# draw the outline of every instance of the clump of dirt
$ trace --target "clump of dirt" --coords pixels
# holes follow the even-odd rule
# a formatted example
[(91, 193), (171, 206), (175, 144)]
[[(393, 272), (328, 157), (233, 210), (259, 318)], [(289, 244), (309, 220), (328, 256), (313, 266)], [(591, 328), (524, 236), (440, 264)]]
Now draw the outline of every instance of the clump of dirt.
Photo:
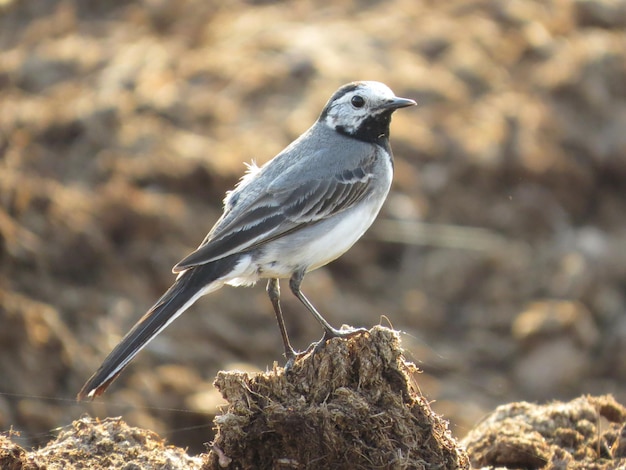
[(15, 444), (13, 450), (6, 446), (7, 442), (0, 442), (0, 463), (4, 463), (1, 456), (11, 454), (15, 457), (13, 461), (7, 461), (9, 465), (0, 467), (30, 470), (61, 468), (66, 469), (118, 468), (127, 470), (146, 469), (196, 469), (200, 467), (201, 458), (188, 456), (184, 449), (168, 445), (154, 432), (129, 426), (120, 418), (108, 418), (102, 421), (87, 416), (75, 421), (55, 439), (42, 448), (27, 454)]
[(537, 405), (525, 402), (512, 403), (499, 407), (461, 441), (466, 447), (474, 467), (496, 467), (552, 470), (563, 469), (605, 470), (623, 468), (626, 463), (626, 409), (610, 395), (596, 397), (584, 396), (567, 403), (555, 402), (545, 405)]
[(347, 340), (332, 339), (321, 352), (307, 355), (288, 371), (277, 367), (265, 373), (252, 374), (234, 371), (218, 373), (215, 384), (229, 404), (222, 414), (216, 417), (217, 435), (210, 452), (205, 458), (203, 469), (235, 468), (425, 468), (456, 469), (469, 467), (467, 455), (458, 445), (448, 430), (447, 422), (433, 412), (411, 378), (417, 368), (404, 360), (397, 333), (384, 327), (375, 327), (367, 333)]
[(32, 459), (25, 450), (13, 442), (7, 437), (3, 435), (0, 435), (0, 468), (4, 470), (40, 470), (41, 467), (32, 461)]

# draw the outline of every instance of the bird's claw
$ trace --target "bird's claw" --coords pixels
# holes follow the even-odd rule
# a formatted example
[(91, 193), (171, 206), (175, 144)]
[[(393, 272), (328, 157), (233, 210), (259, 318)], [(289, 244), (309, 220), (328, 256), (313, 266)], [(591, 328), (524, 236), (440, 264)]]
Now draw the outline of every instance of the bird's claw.
[(347, 329), (343, 329), (339, 330), (335, 329), (325, 331), (324, 335), (321, 340), (316, 343), (313, 343), (309, 348), (313, 347), (313, 354), (319, 353), (324, 348), (326, 344), (330, 339), (337, 338), (348, 339), (368, 332), (367, 328), (351, 328)]
[(287, 361), (284, 367), (286, 373), (289, 373), (292, 369), (296, 361), (305, 356), (310, 354), (313, 356), (322, 351), (326, 344), (330, 339), (337, 338), (348, 339), (363, 334), (368, 333), (369, 330), (365, 328), (352, 328), (348, 329), (339, 330), (335, 329), (330, 330), (326, 330), (323, 336), (320, 340), (309, 345), (306, 350), (298, 352), (292, 349), (286, 352), (285, 354)]
[(292, 349), (285, 353), (287, 360), (285, 364), (284, 369), (286, 373), (290, 373), (296, 361), (305, 356), (312, 350), (316, 343), (311, 344), (305, 351), (301, 351), (299, 352)]

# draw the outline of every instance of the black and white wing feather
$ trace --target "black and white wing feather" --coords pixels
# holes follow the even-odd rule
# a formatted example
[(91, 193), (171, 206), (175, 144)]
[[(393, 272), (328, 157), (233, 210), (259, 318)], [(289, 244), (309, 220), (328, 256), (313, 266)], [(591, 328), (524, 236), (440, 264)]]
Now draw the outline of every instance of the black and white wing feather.
[[(353, 206), (364, 198), (371, 190), (376, 153), (372, 152), (359, 161), (351, 168), (317, 177), (296, 178), (287, 171), (260, 192), (253, 198), (246, 201), (239, 201), (237, 191), (230, 195), (225, 213), (196, 251), (187, 256), (173, 268), (173, 272), (181, 272), (192, 267), (211, 262), (234, 253), (247, 251), (333, 216)], [(301, 184), (293, 184), (300, 179)]]

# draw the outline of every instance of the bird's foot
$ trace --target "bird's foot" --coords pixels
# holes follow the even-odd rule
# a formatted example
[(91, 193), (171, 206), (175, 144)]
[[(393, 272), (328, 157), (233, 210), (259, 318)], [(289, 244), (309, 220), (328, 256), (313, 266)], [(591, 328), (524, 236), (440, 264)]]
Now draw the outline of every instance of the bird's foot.
[(336, 338), (348, 339), (368, 332), (367, 328), (352, 328), (340, 329), (340, 330), (332, 328), (333, 329), (326, 329), (324, 335), (320, 341), (309, 346), (307, 353), (313, 348), (313, 354), (319, 353), (325, 346), (327, 341), (331, 339)]
[(287, 361), (284, 367), (285, 372), (289, 373), (292, 369), (296, 361), (309, 354), (314, 355), (322, 351), (326, 344), (330, 339), (337, 338), (348, 339), (368, 332), (367, 328), (348, 328), (339, 330), (334, 328), (332, 329), (326, 330), (323, 336), (320, 340), (309, 345), (306, 350), (297, 352), (292, 348), (285, 351), (285, 355)]
[(296, 351), (292, 349), (285, 352), (285, 356), (287, 360), (285, 364), (284, 369), (286, 373), (290, 373), (296, 361), (310, 353), (316, 343), (311, 344), (305, 351)]

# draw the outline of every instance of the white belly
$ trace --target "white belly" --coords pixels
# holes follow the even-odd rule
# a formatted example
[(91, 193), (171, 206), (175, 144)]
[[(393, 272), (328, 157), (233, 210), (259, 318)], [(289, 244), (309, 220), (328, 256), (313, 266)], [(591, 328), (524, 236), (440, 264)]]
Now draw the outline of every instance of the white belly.
[(301, 249), (296, 251), (294, 258), (298, 259), (301, 265), (308, 266), (307, 272), (320, 267), (338, 258), (353, 246), (355, 242), (359, 240), (374, 221), (380, 209), (380, 204), (367, 203), (347, 212), (333, 228), (328, 230), (320, 230), (315, 239), (304, 244)]

